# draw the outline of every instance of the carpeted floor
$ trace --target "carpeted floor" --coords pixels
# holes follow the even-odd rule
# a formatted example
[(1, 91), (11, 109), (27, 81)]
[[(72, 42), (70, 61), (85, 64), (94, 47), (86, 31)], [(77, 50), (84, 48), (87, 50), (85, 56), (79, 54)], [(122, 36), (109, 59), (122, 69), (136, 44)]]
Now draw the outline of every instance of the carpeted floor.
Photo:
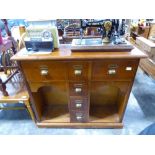
[(128, 104), (123, 122), (124, 122), (124, 128), (122, 129), (67, 129), (40, 128), (36, 127), (34, 123), (31, 120), (26, 110), (20, 111), (22, 110), (12, 111), (0, 111), (0, 134), (3, 135), (135, 135), (139, 134), (142, 130), (151, 124), (155, 122), (155, 80), (152, 79), (140, 71), (138, 71), (136, 77), (133, 87), (132, 92), (129, 99)]

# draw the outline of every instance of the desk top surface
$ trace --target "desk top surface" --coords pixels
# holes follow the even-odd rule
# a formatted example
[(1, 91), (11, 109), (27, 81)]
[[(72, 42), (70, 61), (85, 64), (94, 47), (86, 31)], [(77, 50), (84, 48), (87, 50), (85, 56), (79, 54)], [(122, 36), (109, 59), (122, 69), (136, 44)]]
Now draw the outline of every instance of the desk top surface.
[(70, 49), (70, 45), (65, 44), (61, 44), (59, 48), (60, 49), (56, 49), (52, 52), (51, 52), (44, 54), (37, 54), (37, 52), (34, 54), (28, 54), (26, 48), (25, 48), (20, 51), (10, 59), (19, 61), (32, 60), (84, 60), (91, 59), (89, 60), (96, 59), (116, 59), (127, 58), (131, 59), (136, 58), (146, 58), (147, 56), (143, 52), (136, 48), (135, 48), (130, 52), (122, 52), (124, 51), (118, 52), (119, 51), (109, 52), (98, 51), (96, 52), (81, 52), (83, 51), (77, 52), (72, 52)]

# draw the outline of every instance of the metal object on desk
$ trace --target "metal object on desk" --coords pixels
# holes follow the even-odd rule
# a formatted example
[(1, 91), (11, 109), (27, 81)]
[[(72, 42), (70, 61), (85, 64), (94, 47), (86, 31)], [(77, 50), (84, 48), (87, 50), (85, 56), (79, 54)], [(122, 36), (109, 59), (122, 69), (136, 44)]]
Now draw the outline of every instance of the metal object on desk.
[[(84, 27), (82, 24), (81, 28), (84, 29), (87, 27), (92, 26), (90, 27), (94, 26), (101, 28), (102, 28), (102, 35), (100, 38), (83, 38), (83, 32), (81, 29), (81, 34), (80, 32), (81, 38), (79, 39), (74, 39), (72, 40), (71, 49), (73, 51), (97, 51), (95, 52), (99, 51), (101, 52), (106, 51), (106, 52), (110, 51), (114, 51), (115, 48), (115, 51), (123, 51), (130, 52), (133, 48), (133, 46), (127, 41), (121, 36), (123, 36), (125, 32), (124, 27), (125, 29), (125, 22), (123, 19), (121, 23), (120, 20), (116, 19), (111, 19), (113, 20), (105, 20), (98, 22), (100, 23), (95, 23), (95, 25), (92, 22), (91, 25), (86, 22)], [(101, 26), (102, 24), (102, 27)]]
[(112, 27), (112, 22), (111, 21), (107, 21), (104, 23), (104, 27), (106, 35), (103, 39), (102, 42), (105, 43), (109, 43), (110, 41), (110, 39), (108, 35)]
[(123, 51), (128, 52), (126, 51), (130, 52), (133, 48), (133, 46), (127, 41), (125, 39), (123, 44), (115, 44), (112, 42), (108, 43), (104, 43), (102, 42), (102, 38), (92, 38), (90, 39), (73, 39), (71, 46), (71, 48), (72, 52), (77, 51), (94, 51), (92, 52), (103, 51), (101, 52), (106, 51), (106, 52), (110, 51), (114, 51), (115, 48), (115, 51)]

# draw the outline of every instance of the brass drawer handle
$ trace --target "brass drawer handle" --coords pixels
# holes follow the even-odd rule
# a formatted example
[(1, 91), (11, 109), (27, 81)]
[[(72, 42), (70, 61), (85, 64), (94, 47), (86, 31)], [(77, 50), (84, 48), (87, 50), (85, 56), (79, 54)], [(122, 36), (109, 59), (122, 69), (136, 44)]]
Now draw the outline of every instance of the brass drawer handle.
[(126, 69), (124, 70), (128, 71), (132, 71), (132, 67), (126, 67)]
[(76, 108), (81, 108), (82, 106), (82, 104), (80, 103), (76, 103), (75, 107), (76, 105)]
[(78, 120), (82, 120), (82, 116), (76, 116), (77, 121)]
[(108, 72), (109, 75), (113, 75), (116, 74), (116, 70), (114, 69), (109, 69)]
[(43, 77), (44, 76), (48, 75), (48, 69), (41, 69), (40, 73)]
[(75, 100), (75, 107), (77, 108), (81, 108), (82, 106), (82, 100)]
[(81, 75), (82, 74), (82, 70), (80, 69), (76, 69), (75, 71), (74, 69), (74, 74), (77, 75)]
[(82, 118), (82, 113), (76, 113), (76, 119), (78, 120), (82, 120), (83, 116)]
[(78, 93), (82, 92), (82, 88), (75, 88), (75, 92)]

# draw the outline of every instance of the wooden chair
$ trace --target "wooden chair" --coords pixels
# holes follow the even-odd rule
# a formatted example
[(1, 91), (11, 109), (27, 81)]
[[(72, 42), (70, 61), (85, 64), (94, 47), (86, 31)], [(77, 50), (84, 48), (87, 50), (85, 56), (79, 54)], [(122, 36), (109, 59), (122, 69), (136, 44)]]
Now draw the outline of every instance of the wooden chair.
[[(4, 96), (2, 92), (0, 92), (0, 101), (1, 107), (0, 105), (0, 110), (21, 110), (26, 109), (29, 113), (33, 121), (35, 121), (34, 115), (31, 107), (28, 93), (22, 80), (18, 81), (20, 80), (15, 79), (15, 77), (14, 77), (6, 84), (6, 88), (7, 90), (8, 96)], [(5, 103), (9, 104), (18, 103), (22, 103), (23, 105), (23, 107), (11, 107), (3, 106), (3, 107), (1, 106)], [(1, 76), (3, 80), (4, 78), (5, 80), (6, 76), (4, 73), (1, 73), (0, 76)], [(21, 73), (19, 73), (15, 76), (19, 76), (19, 77), (16, 78), (21, 78), (20, 76), (22, 75), (18, 75)]]
[[(0, 104), (3, 105), (4, 105), (4, 103), (10, 104), (17, 103), (23, 103), (23, 107), (14, 107), (0, 106), (0, 110), (19, 110), (26, 109), (29, 113), (33, 121), (35, 121), (34, 115), (31, 107), (28, 93), (24, 85), (24, 82), (22, 76), (16, 63), (17, 62), (10, 62), (11, 64), (10, 66), (6, 65), (6, 61), (5, 57), (7, 52), (11, 49), (12, 53), (9, 53), (10, 57), (17, 52), (14, 52), (20, 50), (23, 46), (24, 43), (23, 38), (25, 37), (25, 33), (24, 35), (22, 35), (18, 45), (15, 50), (14, 42), (13, 44), (13, 39), (9, 41), (8, 39), (2, 46), (1, 44), (1, 50), (3, 57), (3, 65), (5, 66), (1, 66), (1, 69), (5, 69), (3, 73), (0, 72)], [(7, 31), (8, 36), (12, 36), (11, 35), (7, 27), (7, 23), (4, 19), (5, 23), (5, 25), (8, 32)], [(9, 71), (9, 75), (8, 77), (8, 73)]]

